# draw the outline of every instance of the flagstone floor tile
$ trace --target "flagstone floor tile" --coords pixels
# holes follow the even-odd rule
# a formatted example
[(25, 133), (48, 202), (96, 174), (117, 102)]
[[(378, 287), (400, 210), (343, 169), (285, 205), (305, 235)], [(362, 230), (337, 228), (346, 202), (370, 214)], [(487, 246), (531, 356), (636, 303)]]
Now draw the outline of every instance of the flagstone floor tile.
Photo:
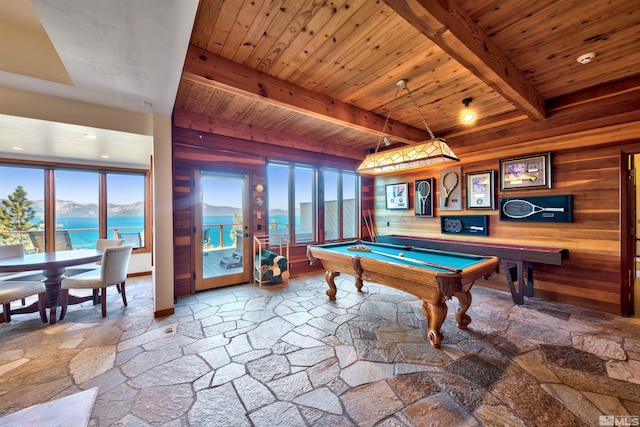
[[(508, 293), (476, 286), (472, 289), (473, 301), (468, 313), (473, 318), (468, 330), (458, 330), (455, 323), (456, 300), (448, 301), (448, 316), (442, 327), (444, 338), (440, 349), (431, 348), (425, 332), (426, 323), (420, 301), (408, 294), (379, 284), (365, 283), (362, 294), (356, 291), (353, 278), (345, 274), (337, 277), (337, 301), (327, 299), (324, 272), (292, 278), (289, 283), (275, 286), (246, 284), (207, 291), (179, 298), (172, 316), (154, 319), (151, 277), (136, 277), (126, 281), (130, 305), (124, 309), (114, 288), (109, 290), (108, 303), (113, 307), (103, 320), (99, 305), (85, 304), (70, 307), (65, 319), (53, 325), (43, 325), (37, 313), (12, 316), (12, 322), (0, 324), (0, 417), (19, 414), (19, 410), (90, 390), (98, 390), (88, 426), (94, 427), (117, 426), (227, 426), (231, 427), (322, 426), (418, 427), (435, 425), (478, 426), (600, 426), (604, 419), (637, 426), (640, 415), (640, 320), (529, 298), (522, 307), (513, 304)], [(54, 420), (69, 414), (46, 408), (42, 416)]]

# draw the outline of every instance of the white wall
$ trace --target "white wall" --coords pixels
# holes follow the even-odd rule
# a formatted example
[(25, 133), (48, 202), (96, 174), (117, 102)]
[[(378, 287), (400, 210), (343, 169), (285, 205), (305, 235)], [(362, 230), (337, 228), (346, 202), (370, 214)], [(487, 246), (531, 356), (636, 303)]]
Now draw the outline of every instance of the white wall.
[[(171, 121), (170, 117), (154, 116), (153, 193), (153, 202), (152, 200), (154, 222), (153, 243), (154, 263), (153, 267), (154, 295), (154, 311), (156, 312), (168, 309), (173, 307), (174, 293), (173, 242), (173, 226), (172, 161)], [(163, 173), (156, 173), (156, 171), (163, 171)]]
[[(171, 123), (169, 117), (155, 117), (150, 114), (143, 114), (76, 101), (0, 87), (0, 114), (10, 115), (93, 127), (137, 134), (154, 136), (154, 148), (167, 151), (164, 157), (169, 156), (168, 167), (166, 158), (158, 170), (166, 170), (171, 171)], [(167, 255), (166, 250), (162, 250), (162, 259), (171, 259), (163, 264), (171, 264), (171, 270), (170, 281), (162, 284), (163, 289), (158, 294), (163, 296), (161, 310), (173, 306), (173, 259), (172, 224), (162, 224), (162, 230), (168, 230), (169, 246), (165, 241), (163, 232), (162, 237), (163, 244), (172, 248)], [(133, 273), (152, 272), (151, 262), (152, 258), (150, 251), (132, 255), (128, 272)], [(162, 174), (164, 179), (154, 185), (154, 191), (171, 194), (171, 173)], [(168, 189), (157, 188), (157, 185), (167, 185)], [(166, 294), (171, 296), (169, 306), (166, 300)], [(158, 132), (159, 136), (155, 137), (153, 132)], [(161, 198), (164, 204), (167, 198)], [(169, 209), (171, 209), (171, 200), (169, 200)], [(154, 221), (156, 228), (160, 226)], [(164, 182), (169, 178), (169, 183)]]

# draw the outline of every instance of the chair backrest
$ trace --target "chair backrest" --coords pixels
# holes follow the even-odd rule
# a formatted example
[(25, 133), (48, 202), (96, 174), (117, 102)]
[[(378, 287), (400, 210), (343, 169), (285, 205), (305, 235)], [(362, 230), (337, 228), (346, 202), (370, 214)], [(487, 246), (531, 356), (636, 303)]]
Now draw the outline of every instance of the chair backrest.
[[(96, 249), (99, 251), (103, 251), (108, 247), (121, 246), (125, 243), (124, 239), (98, 239), (96, 243)], [(101, 265), (101, 260), (100, 260), (96, 262), (96, 264)]]
[(104, 251), (105, 248), (115, 246), (121, 246), (125, 243), (125, 239), (98, 239), (96, 245), (96, 249), (99, 251)]
[(131, 244), (134, 248), (138, 248), (142, 247), (142, 241), (141, 232), (117, 232), (117, 238), (125, 240), (125, 244)]
[[(24, 248), (22, 244), (13, 244), (9, 245), (0, 245), (0, 259), (16, 257), (22, 256), (24, 253)], [(5, 276), (16, 274), (12, 272), (7, 272), (5, 273), (0, 273), (0, 277)]]
[(128, 267), (129, 262), (133, 247), (133, 245), (125, 245), (123, 246), (114, 246), (105, 248), (103, 253), (102, 260), (101, 279), (105, 287), (121, 283), (126, 280)]
[[(55, 235), (56, 236), (55, 249), (57, 251), (71, 250), (73, 249), (68, 231), (64, 230), (58, 230)], [(29, 231), (28, 233), (33, 244), (37, 251), (38, 252), (45, 252), (44, 235), (44, 231)]]
[(24, 253), (24, 248), (22, 244), (13, 244), (9, 245), (0, 245), (0, 259), (16, 257), (22, 256)]

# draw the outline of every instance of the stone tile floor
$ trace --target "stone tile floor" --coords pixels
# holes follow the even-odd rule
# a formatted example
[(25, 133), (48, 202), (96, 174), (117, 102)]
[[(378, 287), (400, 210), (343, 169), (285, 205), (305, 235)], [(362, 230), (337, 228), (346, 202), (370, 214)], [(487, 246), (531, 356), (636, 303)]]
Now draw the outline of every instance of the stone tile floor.
[(99, 305), (70, 306), (66, 319), (53, 325), (42, 325), (37, 314), (15, 316), (10, 324), (0, 324), (0, 415), (98, 386), (99, 390), (89, 426), (483, 426), (579, 426), (634, 425), (640, 414), (640, 319), (624, 318), (575, 307), (529, 299), (524, 306), (515, 306), (507, 293), (477, 286), (472, 289), (471, 323), (467, 331), (456, 329), (453, 317), (457, 301), (449, 301), (449, 314), (442, 330), (445, 336), (441, 350), (429, 346), (420, 301), (408, 294), (377, 284), (365, 284), (364, 293), (356, 293), (351, 276), (336, 277), (338, 288), (337, 302), (328, 301), (323, 273), (293, 278), (289, 283), (262, 287), (250, 284), (207, 291), (179, 299), (173, 316), (154, 320), (150, 276), (127, 280), (128, 308), (123, 308), (115, 289), (109, 289), (108, 318), (101, 318)]

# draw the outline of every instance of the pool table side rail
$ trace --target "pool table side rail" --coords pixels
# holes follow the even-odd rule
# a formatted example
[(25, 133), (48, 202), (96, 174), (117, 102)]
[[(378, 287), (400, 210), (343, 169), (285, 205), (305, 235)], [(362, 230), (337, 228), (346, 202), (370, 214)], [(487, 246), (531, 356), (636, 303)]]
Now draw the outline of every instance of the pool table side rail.
[(481, 242), (459, 241), (444, 239), (394, 235), (382, 235), (377, 237), (377, 242), (381, 243), (430, 249), (487, 256), (493, 256), (512, 260), (554, 265), (561, 265), (563, 259), (567, 259), (569, 255), (568, 249), (563, 248), (541, 247), (522, 245), (486, 243)]
[[(352, 275), (367, 281), (384, 284), (384, 281), (393, 280), (395, 286), (402, 290), (413, 294), (419, 297), (428, 297), (424, 293), (426, 288), (430, 286), (447, 295), (469, 290), (476, 279), (480, 277), (486, 277), (498, 271), (499, 258), (493, 256), (477, 257), (483, 260), (466, 268), (460, 273), (442, 271), (436, 268), (424, 267), (402, 262), (391, 258), (383, 260), (361, 256), (359, 252), (348, 254), (332, 251), (331, 245), (313, 246), (309, 245), (307, 249), (307, 256), (313, 264), (319, 258), (327, 272), (339, 272)], [(433, 292), (427, 292), (430, 299)], [(416, 291), (416, 286), (424, 289)]]
[(446, 250), (407, 245), (401, 245), (390, 243), (362, 241), (354, 241), (354, 244), (360, 244), (389, 248), (406, 251), (427, 252), (436, 252), (442, 255), (446, 255), (473, 260), (479, 260), (484, 258), (488, 255), (477, 254), (465, 252), (458, 252), (454, 250)]

